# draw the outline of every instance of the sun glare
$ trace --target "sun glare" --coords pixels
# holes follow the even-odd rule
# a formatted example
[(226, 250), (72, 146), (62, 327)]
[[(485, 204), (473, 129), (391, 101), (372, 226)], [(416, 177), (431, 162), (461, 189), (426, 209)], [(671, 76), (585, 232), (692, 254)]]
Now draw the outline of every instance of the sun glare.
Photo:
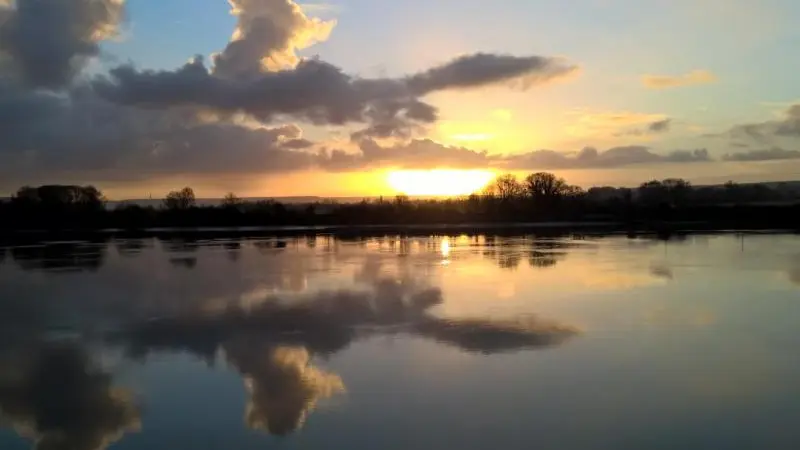
[(467, 195), (480, 190), (490, 182), (495, 175), (490, 171), (484, 170), (412, 170), (410, 171), (398, 171), (390, 172), (387, 180), (390, 187), (399, 193), (408, 195), (427, 196), (450, 196)]

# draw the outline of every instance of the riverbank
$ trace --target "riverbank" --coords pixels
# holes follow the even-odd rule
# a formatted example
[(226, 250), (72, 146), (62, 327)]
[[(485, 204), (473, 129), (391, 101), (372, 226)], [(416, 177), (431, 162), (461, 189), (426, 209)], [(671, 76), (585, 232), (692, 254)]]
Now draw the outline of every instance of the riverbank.
[(0, 231), (0, 242), (56, 240), (88, 240), (116, 238), (143, 238), (154, 237), (200, 239), (258, 237), (291, 237), (321, 235), (350, 236), (361, 236), (365, 237), (395, 235), (415, 236), (475, 234), (512, 235), (534, 234), (538, 236), (601, 235), (626, 234), (632, 236), (656, 235), (665, 238), (675, 235), (702, 233), (800, 233), (800, 229), (785, 227), (748, 227), (724, 226), (710, 222), (685, 221), (629, 225), (619, 222), (530, 222), (508, 223), (439, 224), (375, 225), (274, 226), (256, 227), (160, 227), (137, 229), (110, 228), (106, 229), (14, 230)]

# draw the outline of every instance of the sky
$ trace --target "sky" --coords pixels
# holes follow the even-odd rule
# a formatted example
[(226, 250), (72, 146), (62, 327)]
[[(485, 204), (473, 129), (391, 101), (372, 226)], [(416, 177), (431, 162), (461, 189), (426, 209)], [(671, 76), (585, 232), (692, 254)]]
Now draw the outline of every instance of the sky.
[(698, 184), (800, 179), (800, 86), (797, 82), (800, 4), (792, 0), (503, 0), (369, 0), (341, 0), (328, 3), (296, 3), (291, 0), (0, 0), (0, 192), (13, 192), (18, 186), (57, 183), (95, 184), (110, 198), (157, 196), (189, 184), (203, 198), (234, 192), (241, 196), (465, 194), (499, 173), (553, 172), (580, 186), (634, 186), (653, 178), (682, 177)]

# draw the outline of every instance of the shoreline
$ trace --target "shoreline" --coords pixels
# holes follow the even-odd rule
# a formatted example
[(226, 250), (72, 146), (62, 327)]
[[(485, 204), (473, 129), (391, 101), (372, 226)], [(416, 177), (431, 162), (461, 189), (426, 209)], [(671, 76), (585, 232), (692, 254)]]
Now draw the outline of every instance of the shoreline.
[(627, 225), (621, 222), (555, 222), (544, 222), (437, 224), (329, 225), (222, 227), (157, 227), (137, 229), (110, 228), (100, 229), (42, 229), (0, 230), (0, 241), (31, 238), (44, 238), (70, 236), (138, 238), (136, 237), (201, 236), (238, 237), (332, 235), (357, 235), (370, 236), (392, 234), (417, 236), (421, 235), (476, 234), (490, 233), (517, 235), (532, 232), (547, 235), (586, 234), (611, 235), (653, 235), (725, 233), (780, 234), (799, 234), (800, 229), (775, 226), (732, 226), (728, 224), (709, 222), (663, 222), (655, 224), (645, 224)]

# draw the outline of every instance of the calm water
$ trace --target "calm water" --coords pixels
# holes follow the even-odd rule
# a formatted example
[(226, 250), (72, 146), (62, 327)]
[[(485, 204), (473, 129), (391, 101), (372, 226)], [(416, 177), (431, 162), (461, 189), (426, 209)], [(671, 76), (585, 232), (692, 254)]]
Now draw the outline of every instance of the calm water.
[(666, 242), (653, 239), (456, 236), (452, 237), (335, 239), (331, 237), (192, 241), (156, 239), (68, 242), (0, 248), (0, 449), (94, 450), (99, 449), (445, 449), (797, 449), (800, 438), (800, 237), (773, 235), (699, 235)]

